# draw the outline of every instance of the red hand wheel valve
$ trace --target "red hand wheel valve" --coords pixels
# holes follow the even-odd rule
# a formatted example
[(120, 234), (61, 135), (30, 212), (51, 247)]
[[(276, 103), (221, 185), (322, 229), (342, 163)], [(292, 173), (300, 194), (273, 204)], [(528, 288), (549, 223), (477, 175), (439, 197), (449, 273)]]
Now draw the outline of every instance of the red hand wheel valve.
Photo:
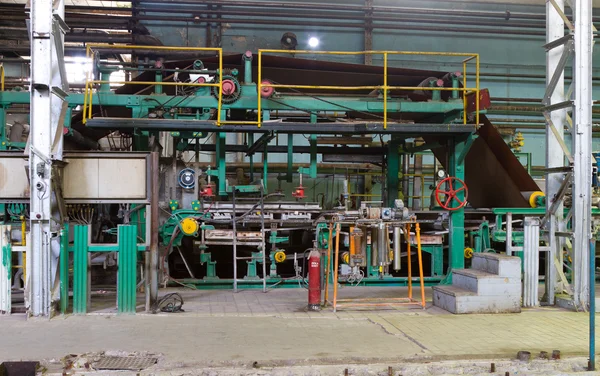
[[(458, 178), (454, 177), (447, 177), (439, 182), (435, 191), (435, 197), (438, 205), (444, 209), (452, 211), (462, 208), (466, 205), (468, 197), (468, 190), (465, 182)], [(461, 200), (457, 194), (462, 191), (464, 191), (464, 199)], [(439, 199), (441, 195), (443, 199)]]

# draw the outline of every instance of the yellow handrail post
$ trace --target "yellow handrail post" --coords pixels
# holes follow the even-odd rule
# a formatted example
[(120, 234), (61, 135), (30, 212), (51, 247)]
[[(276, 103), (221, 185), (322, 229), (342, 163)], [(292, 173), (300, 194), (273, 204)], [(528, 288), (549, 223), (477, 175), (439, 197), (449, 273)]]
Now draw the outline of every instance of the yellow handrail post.
[(324, 303), (325, 308), (328, 304), (329, 294), (329, 284), (331, 264), (332, 252), (332, 239), (333, 227), (333, 223), (329, 224), (328, 246), (327, 255), (327, 259), (325, 275), (325, 282)]
[(480, 61), (479, 54), (477, 54), (476, 57), (476, 109), (476, 124), (479, 125), (479, 115), (480, 95), (479, 91), (480, 89), (480, 82), (479, 78), (480, 70)]
[(258, 50), (258, 62), (257, 85), (257, 127), (260, 128), (261, 126), (262, 120), (261, 103), (262, 95), (261, 97), (262, 85), (262, 50)]
[(467, 77), (466, 64), (467, 64), (466, 60), (464, 61), (463, 62), (463, 104), (464, 108), (463, 115), (463, 124), (467, 125), (467, 90), (466, 92), (467, 84)]
[(218, 99), (218, 104), (217, 125), (221, 127), (221, 123), (222, 117), (221, 119), (222, 103), (222, 86), (223, 80), (222, 76), (223, 70), (223, 58), (222, 49), (218, 49), (219, 59), (219, 83), (218, 90), (219, 94)]
[(4, 91), (5, 89), (5, 72), (3, 64), (0, 64), (0, 91)]
[(388, 53), (384, 51), (384, 89), (384, 123), (383, 125), (384, 129), (387, 129), (387, 99), (388, 83), (388, 79), (387, 75), (388, 71), (387, 67), (388, 61), (387, 62)]

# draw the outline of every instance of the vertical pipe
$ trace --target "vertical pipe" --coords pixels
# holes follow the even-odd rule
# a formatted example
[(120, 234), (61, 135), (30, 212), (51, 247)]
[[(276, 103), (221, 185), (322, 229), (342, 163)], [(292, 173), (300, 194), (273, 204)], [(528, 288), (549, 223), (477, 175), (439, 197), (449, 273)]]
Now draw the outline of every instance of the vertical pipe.
[(388, 245), (389, 237), (387, 227), (383, 222), (379, 224), (378, 234), (379, 238), (378, 239), (378, 247), (379, 245), (378, 254), (378, 264), (380, 267), (380, 269), (388, 264), (389, 260), (389, 254)]
[(524, 272), (523, 307), (534, 307), (539, 304), (538, 299), (539, 251), (539, 218), (525, 217), (524, 222), (524, 235), (523, 252)]
[(339, 271), (338, 273), (339, 263), (339, 251), (340, 229), (340, 224), (336, 222), (336, 239), (335, 250), (334, 265), (334, 269), (333, 273), (334, 279), (333, 284), (334, 282), (333, 290), (334, 288), (333, 295), (334, 293), (333, 302), (333, 311), (336, 312), (337, 304), (338, 277)]
[(328, 288), (331, 270), (332, 242), (333, 224), (331, 223), (330, 222), (329, 227), (328, 244), (327, 257), (326, 276), (325, 285), (324, 302), (324, 306), (328, 305), (329, 292)]
[(425, 291), (423, 271), (422, 252), (420, 232), (420, 227), (419, 223), (416, 223), (416, 233), (417, 247), (417, 251), (419, 267), (420, 286), (421, 298), (421, 304), (424, 309), (425, 307)]
[[(421, 198), (422, 194), (421, 190), (423, 177), (422, 175), (423, 161), (423, 156), (419, 154), (414, 154), (413, 181), (413, 197), (412, 206), (413, 210), (421, 210), (423, 205)], [(415, 142), (415, 146), (419, 146), (423, 144), (420, 140), (419, 142)]]
[(158, 234), (159, 228), (159, 156), (158, 152), (152, 152), (150, 157), (151, 159), (151, 185), (150, 210), (150, 234), (145, 235), (150, 237), (150, 243), (146, 274), (147, 283), (146, 298), (146, 311), (149, 312), (158, 300), (158, 290), (159, 280), (158, 275), (160, 267), (164, 267), (164, 265), (159, 265), (159, 238)]
[(396, 272), (397, 271), (401, 270), (401, 231), (400, 227), (394, 225), (393, 230), (393, 268)]
[(466, 62), (463, 62), (463, 124), (467, 124), (467, 93), (465, 89), (467, 88), (466, 66)]
[(262, 277), (263, 287), (263, 292), (265, 293), (267, 292), (266, 283), (266, 255), (265, 228), (264, 205), (264, 196), (265, 190), (264, 183), (261, 187), (260, 196), (261, 223), (261, 240), (262, 246), (261, 244), (262, 250), (262, 269), (263, 273)]
[(233, 240), (232, 238), (233, 246), (233, 270), (234, 274), (233, 279), (233, 288), (234, 292), (237, 292), (237, 279), (238, 281), (237, 274), (237, 239), (236, 216), (236, 186), (232, 186), (232, 224)]
[(221, 48), (219, 48), (218, 50), (217, 48), (219, 63), (219, 85), (218, 89), (219, 93), (218, 100), (217, 124), (219, 126), (220, 126), (223, 119), (222, 118), (222, 98), (223, 66), (223, 52)]
[(405, 237), (407, 245), (407, 252), (408, 274), (407, 281), (408, 283), (408, 295), (409, 299), (412, 299), (412, 269), (411, 250), (410, 235), (410, 231), (411, 225), (407, 223), (405, 231)]
[(589, 307), (590, 305), (589, 318), (589, 364), (588, 371), (595, 371), (595, 299), (595, 274), (596, 264), (595, 260), (596, 240), (597, 239), (593, 238), (590, 242), (590, 255), (589, 270), (590, 280), (589, 282), (590, 286)]
[(379, 231), (378, 227), (372, 227), (371, 230), (371, 266), (376, 268), (379, 264), (378, 257), (378, 250), (381, 245), (379, 243)]
[(384, 52), (384, 89), (383, 87), (384, 93), (384, 106), (383, 110), (384, 114), (384, 129), (388, 128), (387, 127), (387, 99), (388, 83), (388, 79), (387, 75), (388, 71), (387, 67), (388, 65), (388, 59), (387, 61), (388, 56), (387, 52)]
[[(60, 305), (61, 313), (65, 314), (68, 308), (69, 302), (69, 232), (69, 227), (68, 222), (61, 231), (61, 241), (60, 266)], [(25, 274), (24, 272), (24, 279), (26, 282)], [(23, 257), (24, 263), (25, 261), (25, 257)]]
[(11, 270), (12, 266), (11, 233), (11, 226), (4, 225), (0, 225), (0, 314), (11, 314), (11, 291)]
[(479, 54), (477, 54), (476, 57), (476, 107), (476, 124), (479, 124), (480, 116), (479, 112), (480, 100), (480, 80), (479, 76), (480, 70), (480, 61)]
[(258, 52), (258, 59), (257, 88), (257, 125), (259, 129), (261, 126), (262, 120), (261, 122), (262, 116), (261, 102), (262, 82), (262, 52), (260, 49)]

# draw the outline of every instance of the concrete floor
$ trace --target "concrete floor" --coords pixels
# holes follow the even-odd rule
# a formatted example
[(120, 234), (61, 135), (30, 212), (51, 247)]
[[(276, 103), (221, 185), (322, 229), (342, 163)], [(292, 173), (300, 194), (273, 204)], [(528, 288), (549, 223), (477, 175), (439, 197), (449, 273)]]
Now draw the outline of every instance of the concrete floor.
[[(379, 309), (342, 310), (335, 313), (329, 307), (317, 313), (305, 311), (307, 291), (303, 289), (274, 289), (264, 293), (260, 290), (243, 290), (235, 294), (230, 290), (193, 290), (181, 288), (160, 290), (160, 295), (176, 291), (183, 295), (185, 312), (120, 316), (110, 314), (114, 296), (109, 292), (93, 296), (93, 307), (98, 313), (85, 316), (58, 316), (51, 320), (27, 319), (21, 315), (1, 317), (0, 361), (23, 360), (60, 359), (66, 355), (108, 351), (147, 352), (161, 355), (159, 366), (164, 368), (245, 367), (256, 362), (263, 367), (339, 364), (390, 364), (400, 362), (430, 362), (434, 360), (481, 359), (512, 359), (519, 350), (530, 351), (534, 356), (541, 351), (561, 350), (563, 356), (585, 356), (587, 352), (588, 315), (555, 308), (537, 308), (517, 314), (483, 315), (453, 315), (428, 304), (426, 310), (416, 306), (377, 307)], [(340, 298), (371, 297), (406, 297), (406, 288), (345, 287), (340, 289)], [(583, 358), (576, 361), (575, 368), (579, 370), (587, 364)], [(419, 298), (418, 287), (413, 294)], [(426, 288), (428, 299), (431, 288)]]

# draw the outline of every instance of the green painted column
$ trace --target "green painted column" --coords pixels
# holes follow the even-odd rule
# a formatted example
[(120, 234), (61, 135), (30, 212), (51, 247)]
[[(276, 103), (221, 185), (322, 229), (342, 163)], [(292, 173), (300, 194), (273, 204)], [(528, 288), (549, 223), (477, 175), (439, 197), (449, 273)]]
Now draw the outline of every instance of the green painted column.
[(88, 297), (88, 292), (89, 288), (88, 283), (88, 249), (89, 245), (88, 240), (88, 226), (84, 225), (76, 225), (74, 228), (74, 248), (73, 255), (74, 259), (73, 270), (73, 314), (83, 314), (87, 313)]
[(222, 132), (216, 132), (216, 150), (217, 162), (218, 184), (218, 196), (224, 196), (227, 194), (226, 189), (226, 134)]
[(69, 228), (67, 223), (64, 229), (61, 230), (61, 239), (60, 258), (59, 262), (60, 276), (60, 309), (62, 314), (66, 314), (69, 304), (69, 236)]
[(386, 206), (390, 207), (394, 207), (394, 201), (398, 199), (399, 185), (400, 160), (399, 149), (401, 140), (394, 136), (388, 143), (387, 164), (386, 191)]
[[(249, 173), (250, 183), (252, 184), (254, 181), (254, 161), (253, 154), (249, 156)], [(254, 133), (248, 133), (247, 138), (248, 136), (248, 140), (247, 145), (248, 147), (254, 144)]]
[(118, 225), (118, 242), (119, 246), (118, 257), (117, 303), (117, 307), (120, 314), (126, 313), (133, 314), (136, 312), (137, 257), (137, 226), (125, 225)]
[[(465, 227), (464, 226), (465, 219), (464, 208), (456, 210), (450, 212), (449, 251), (449, 270), (447, 282), (451, 284), (451, 276), (450, 274), (453, 269), (459, 269), (464, 268)], [(464, 160), (469, 147), (472, 143), (471, 137), (465, 140), (458, 140), (454, 139), (449, 141), (449, 175), (455, 177), (464, 181), (465, 177), (465, 171)], [(464, 200), (464, 191), (460, 191), (457, 196), (460, 200)], [(456, 202), (453, 203), (458, 206)]]

